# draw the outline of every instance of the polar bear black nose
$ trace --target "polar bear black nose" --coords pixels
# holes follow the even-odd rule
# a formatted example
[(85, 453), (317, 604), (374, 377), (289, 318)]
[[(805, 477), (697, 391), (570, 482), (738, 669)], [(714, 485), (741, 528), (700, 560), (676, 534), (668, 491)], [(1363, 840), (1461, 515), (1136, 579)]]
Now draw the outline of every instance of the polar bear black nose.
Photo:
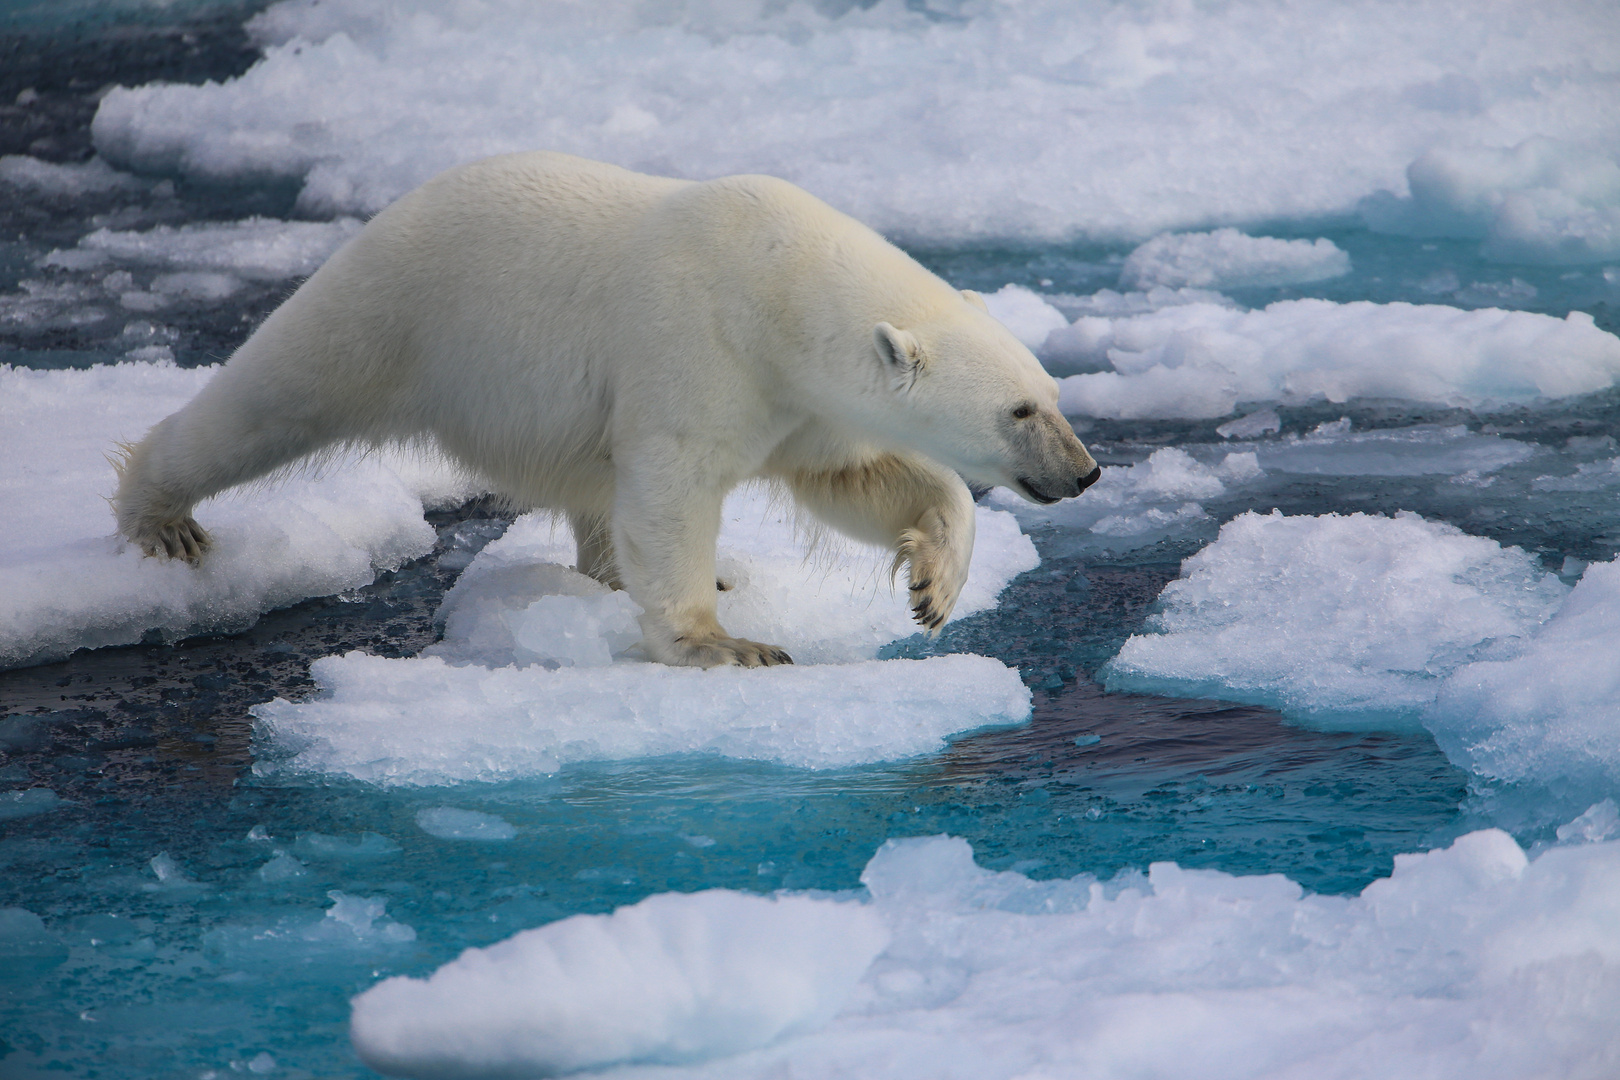
[(1101, 475), (1101, 466), (1095, 466), (1091, 472), (1080, 478), (1076, 481), (1075, 494), (1078, 495), (1098, 480)]

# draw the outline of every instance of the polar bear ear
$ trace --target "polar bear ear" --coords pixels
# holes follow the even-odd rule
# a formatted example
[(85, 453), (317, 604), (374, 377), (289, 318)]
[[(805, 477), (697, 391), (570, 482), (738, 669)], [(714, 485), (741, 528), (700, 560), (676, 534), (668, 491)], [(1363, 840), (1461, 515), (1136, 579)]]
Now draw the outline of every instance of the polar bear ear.
[(893, 375), (898, 379), (908, 382), (914, 378), (924, 365), (926, 358), (921, 346), (916, 337), (907, 331), (899, 329), (886, 322), (879, 322), (874, 329), (873, 338), (878, 354)]
[(982, 295), (973, 290), (967, 289), (962, 289), (961, 293), (963, 297), (968, 303), (989, 315), (989, 309)]

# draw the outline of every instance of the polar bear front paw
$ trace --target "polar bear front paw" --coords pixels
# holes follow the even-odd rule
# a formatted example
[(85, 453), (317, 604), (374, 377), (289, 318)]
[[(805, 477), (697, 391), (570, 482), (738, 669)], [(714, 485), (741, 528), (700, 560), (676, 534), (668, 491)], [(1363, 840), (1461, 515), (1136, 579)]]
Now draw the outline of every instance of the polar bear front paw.
[(701, 639), (677, 637), (672, 644), (676, 655), (670, 662), (683, 665), (707, 668), (733, 665), (747, 668), (793, 664), (791, 657), (781, 648), (744, 639), (719, 636)]
[(914, 619), (932, 636), (937, 636), (953, 610), (966, 580), (971, 547), (964, 551), (946, 526), (944, 516), (930, 509), (916, 526), (904, 531), (897, 546), (894, 568), (896, 573), (902, 564), (909, 564), (909, 597)]
[(182, 519), (145, 526), (132, 531), (128, 538), (148, 556), (183, 559), (195, 566), (211, 546), (211, 537), (191, 516)]

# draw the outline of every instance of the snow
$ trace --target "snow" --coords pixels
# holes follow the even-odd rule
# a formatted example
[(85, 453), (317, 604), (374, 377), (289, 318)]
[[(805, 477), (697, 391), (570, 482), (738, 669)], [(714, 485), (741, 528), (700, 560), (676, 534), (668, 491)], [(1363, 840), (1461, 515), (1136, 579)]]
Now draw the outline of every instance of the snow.
[(1223, 525), (1216, 541), (1184, 562), (1181, 578), (1166, 587), (1144, 633), (1131, 637), (1105, 669), (1108, 687), (1262, 703), (1315, 723), (1362, 726), (1411, 725), (1434, 700), (1443, 679), (1468, 663), (1512, 656), (1564, 602), (1569, 589), (1524, 552), (1403, 511), (1392, 518), (1362, 514), (1309, 516), (1261, 515), (1250, 511)]
[(1121, 286), (1142, 292), (1156, 287), (1171, 288), (1223, 289), (1307, 284), (1343, 276), (1351, 271), (1350, 257), (1329, 240), (1290, 240), (1248, 236), (1231, 227), (1203, 233), (1163, 234), (1137, 247), (1126, 258), (1121, 271)]
[(81, 370), (44, 371), (0, 365), (0, 460), (0, 518), (29, 525), (0, 557), (0, 668), (64, 658), (76, 649), (133, 643), (152, 631), (168, 637), (244, 628), (263, 612), (308, 598), (369, 585), (378, 569), (395, 567), (432, 549), (436, 535), (423, 518), (423, 505), (453, 502), (473, 493), (464, 481), (430, 460), (396, 452), (344, 459), (221, 495), (198, 506), (197, 516), (216, 543), (202, 567), (145, 558), (118, 539), (106, 501), (117, 485), (109, 455), (193, 397), (216, 368), (180, 369), (169, 363), (127, 363)]
[(1354, 398), (1386, 398), (1470, 406), (1566, 397), (1606, 389), (1620, 379), (1620, 338), (1597, 327), (1590, 315), (1573, 311), (1565, 318), (1492, 308), (1467, 310), (1446, 306), (1302, 299), (1276, 302), (1260, 310), (1245, 311), (1210, 303), (1192, 303), (1119, 318), (1084, 315), (1046, 337), (1041, 356), (1052, 366), (1084, 372), (1061, 379), (1060, 407), (1069, 415), (1115, 418), (1212, 418), (1230, 415), (1240, 402), (1293, 404), (1323, 400), (1338, 403)]
[[(1613, 147), (1620, 144), (1620, 86), (1611, 77), (1620, 31), (1605, 0), (1549, 4), (1511, 0), (1485, 10), (1453, 0), (1414, 0), (1394, 15), (1378, 0), (1282, 5), (1246, 0), (1215, 6), (1092, 2), (1079, 14), (1069, 0), (779, 3), (490, 2), (289, 0), (252, 20), (265, 58), (243, 76), (216, 84), (115, 88), (103, 98), (92, 129), (99, 154), (117, 168), (206, 178), (287, 177), (301, 184), (301, 213), (368, 215), (447, 166), (492, 153), (545, 147), (688, 178), (756, 171), (787, 177), (890, 235), (913, 238), (1143, 241), (1162, 232), (1353, 214), (1370, 197), (1415, 201), (1410, 217), (1448, 219), (1457, 200), (1423, 195), (1430, 155), (1454, 148), (1451, 170), (1497, 192), (1498, 246), (1527, 243), (1550, 259), (1597, 257), (1614, 243)], [(1514, 154), (1555, 160), (1526, 180), (1504, 179), (1493, 148), (1527, 146)]]
[(864, 905), (792, 896), (768, 898), (721, 890), (657, 895), (607, 915), (579, 915), (526, 931), (486, 948), (467, 950), (424, 980), (398, 977), (383, 981), (355, 998), (350, 1030), (355, 1049), (368, 1065), (391, 1075), (418, 1077), (549, 1075), (629, 1061), (691, 1061), (732, 1054), (822, 1026), (841, 1008), (888, 937), (876, 913)]
[(1486, 829), (1426, 853), (1397, 856), (1394, 873), (1351, 898), (1308, 895), (1281, 875), (1243, 877), (1161, 863), (1106, 883), (1087, 876), (1045, 882), (976, 867), (966, 841), (944, 837), (888, 841), (861, 877), (871, 899), (762, 898), (724, 891), (657, 895), (607, 916), (577, 916), (462, 955), (424, 980), (390, 978), (355, 999), (351, 1033), (363, 1060), (392, 1074), (420, 1078), (547, 1074), (617, 1062), (679, 1062), (606, 1072), (617, 1077), (965, 1078), (1174, 1076), (1188, 1080), (1378, 1075), (1488, 1080), (1549, 1075), (1595, 1079), (1609, 1075), (1620, 1048), (1620, 842), (1562, 843), (1532, 859), (1504, 832)]

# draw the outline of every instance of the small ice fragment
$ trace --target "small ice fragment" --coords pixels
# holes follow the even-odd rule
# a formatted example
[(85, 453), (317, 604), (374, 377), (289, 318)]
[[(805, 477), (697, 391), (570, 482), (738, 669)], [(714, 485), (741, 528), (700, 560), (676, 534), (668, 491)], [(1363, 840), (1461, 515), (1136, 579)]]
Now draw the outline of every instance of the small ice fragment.
[(712, 837), (700, 834), (678, 834), (680, 839), (694, 847), (703, 848), (714, 846), (716, 842)]
[(190, 881), (177, 862), (166, 852), (162, 852), (150, 859), (148, 864), (153, 873), (162, 884), (184, 884)]
[(274, 884), (294, 880), (308, 876), (310, 872), (302, 862), (285, 852), (278, 849), (273, 857), (258, 869), (256, 876), (264, 882)]
[(1280, 431), (1281, 423), (1278, 413), (1273, 409), (1267, 408), (1244, 416), (1216, 427), (1216, 433), (1224, 439), (1238, 438), (1243, 439), (1250, 439)]
[(417, 825), (431, 835), (444, 839), (490, 842), (509, 840), (517, 834), (517, 828), (496, 815), (470, 810), (442, 806), (420, 810), (415, 817)]
[(48, 788), (32, 788), (24, 790), (0, 793), (0, 820), (16, 819), (50, 812), (67, 805), (71, 805), (70, 801), (59, 798), (53, 790)]
[(1577, 842), (1598, 842), (1608, 840), (1620, 832), (1620, 808), (1613, 798), (1605, 798), (1568, 823), (1559, 827), (1556, 831), (1557, 840), (1564, 843)]
[(1099, 744), (1101, 741), (1101, 737), (1093, 733), (1088, 733), (1077, 736), (1073, 740), (1074, 745), (1078, 747), (1087, 747)]
[(261, 823), (251, 828), (246, 835), (245, 839), (252, 842), (271, 842), (271, 838), (266, 829)]
[(249, 1072), (256, 1074), (267, 1074), (275, 1070), (277, 1066), (276, 1059), (268, 1052), (262, 1051), (247, 1063), (246, 1067)]

